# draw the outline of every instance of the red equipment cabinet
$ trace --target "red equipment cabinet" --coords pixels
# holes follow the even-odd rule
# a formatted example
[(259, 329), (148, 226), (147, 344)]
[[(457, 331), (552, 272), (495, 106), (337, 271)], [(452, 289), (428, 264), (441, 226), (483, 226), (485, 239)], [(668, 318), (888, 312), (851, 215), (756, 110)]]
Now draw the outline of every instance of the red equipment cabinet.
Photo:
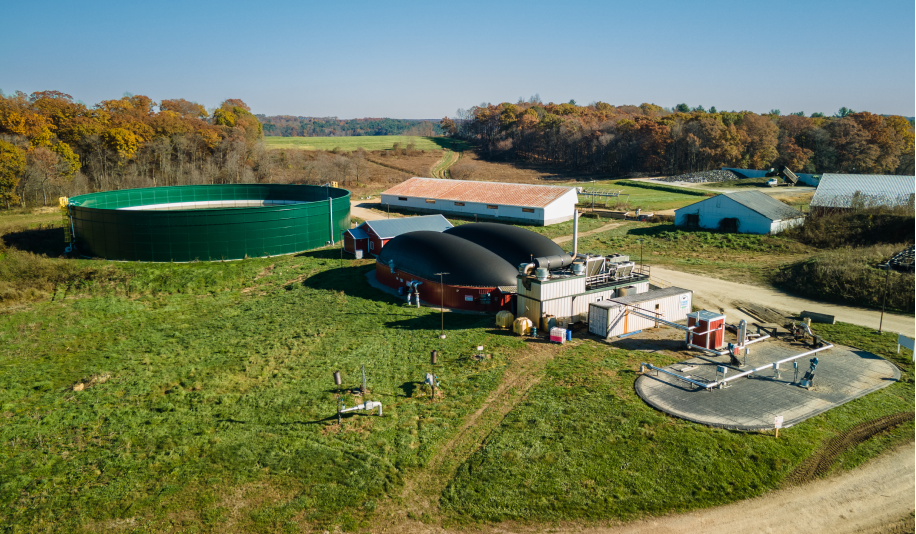
[(724, 346), (724, 331), (725, 315), (720, 314), (704, 310), (699, 311), (687, 314), (688, 322), (688, 327), (693, 326), (697, 326), (694, 330), (697, 334), (692, 335), (692, 344), (709, 349), (718, 350)]

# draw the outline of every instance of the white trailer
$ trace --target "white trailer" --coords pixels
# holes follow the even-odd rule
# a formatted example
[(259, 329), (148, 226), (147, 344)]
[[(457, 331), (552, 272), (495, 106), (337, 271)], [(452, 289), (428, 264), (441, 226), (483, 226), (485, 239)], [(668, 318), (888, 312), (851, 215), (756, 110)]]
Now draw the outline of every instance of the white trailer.
[[(675, 322), (686, 319), (692, 308), (692, 291), (676, 287), (662, 289), (652, 290), (645, 293), (610, 299), (599, 302), (590, 303), (588, 316), (589, 332), (605, 338), (615, 337), (658, 326), (658, 322), (641, 314), (653, 315), (664, 321)], [(641, 315), (629, 313), (632, 308), (639, 310)]]

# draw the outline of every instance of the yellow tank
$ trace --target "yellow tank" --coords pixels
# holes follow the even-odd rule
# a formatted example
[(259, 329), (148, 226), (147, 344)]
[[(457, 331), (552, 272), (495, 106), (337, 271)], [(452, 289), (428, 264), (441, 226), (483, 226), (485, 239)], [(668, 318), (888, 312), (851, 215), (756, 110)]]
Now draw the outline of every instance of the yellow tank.
[(512, 326), (514, 319), (514, 315), (507, 310), (502, 310), (496, 314), (496, 323), (497, 327), (502, 328), (509, 328)]
[(513, 332), (519, 335), (529, 335), (532, 327), (532, 322), (528, 318), (524, 317), (520, 317), (515, 319), (513, 323)]
[(542, 316), (540, 328), (542, 332), (549, 332), (551, 328), (556, 327), (556, 319), (554, 315), (547, 314)]

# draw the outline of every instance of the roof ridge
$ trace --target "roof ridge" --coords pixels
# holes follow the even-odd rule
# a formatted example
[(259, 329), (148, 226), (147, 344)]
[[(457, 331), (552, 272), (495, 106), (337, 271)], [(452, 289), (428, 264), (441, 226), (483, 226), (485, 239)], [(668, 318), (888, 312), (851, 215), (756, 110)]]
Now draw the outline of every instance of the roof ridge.
[(416, 179), (427, 180), (433, 180), (441, 182), (451, 182), (472, 183), (477, 184), (481, 183), (520, 186), (543, 187), (569, 189), (573, 189), (577, 186), (552, 185), (548, 184), (533, 184), (513, 182), (492, 181), (480, 180), (467, 180), (443, 178), (421, 177), (412, 177), (405, 181)]

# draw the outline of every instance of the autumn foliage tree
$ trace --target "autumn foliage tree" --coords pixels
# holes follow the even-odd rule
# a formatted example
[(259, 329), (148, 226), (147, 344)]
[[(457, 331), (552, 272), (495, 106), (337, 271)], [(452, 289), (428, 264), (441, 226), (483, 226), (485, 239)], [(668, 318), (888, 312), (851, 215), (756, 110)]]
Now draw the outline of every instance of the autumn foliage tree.
[(487, 157), (524, 160), (589, 172), (675, 174), (730, 166), (761, 169), (784, 165), (798, 172), (814, 173), (833, 172), (849, 173), (914, 174), (914, 126), (904, 117), (877, 115), (843, 109), (834, 116), (794, 114), (783, 116), (776, 110), (762, 115), (747, 111), (735, 112), (706, 110), (681, 104), (670, 110), (654, 104), (614, 106), (603, 101), (581, 107), (573, 103), (543, 104), (539, 99), (526, 102), (521, 99), (517, 103), (486, 104), (459, 111), (455, 117), (446, 117), (439, 124), (446, 135), (476, 141)]
[(223, 101), (212, 118), (202, 105), (182, 99), (164, 100), (158, 103), (143, 95), (126, 95), (119, 99), (105, 100), (91, 107), (73, 100), (70, 95), (57, 91), (43, 91), (29, 94), (0, 95), (0, 195), (6, 203), (37, 197), (47, 205), (54, 194), (144, 186), (255, 181), (260, 179), (258, 160), (265, 152), (257, 145), (262, 137), (262, 125), (242, 100), (232, 99)]

